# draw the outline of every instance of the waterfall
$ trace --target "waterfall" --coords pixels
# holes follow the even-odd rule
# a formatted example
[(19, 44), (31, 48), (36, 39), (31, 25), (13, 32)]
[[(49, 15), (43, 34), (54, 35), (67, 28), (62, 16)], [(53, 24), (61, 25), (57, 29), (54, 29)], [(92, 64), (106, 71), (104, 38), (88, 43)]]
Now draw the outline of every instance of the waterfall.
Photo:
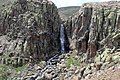
[(61, 24), (60, 31), (60, 38), (61, 48), (61, 52), (65, 52), (65, 44), (64, 46), (65, 42), (65, 39), (64, 28), (63, 24)]

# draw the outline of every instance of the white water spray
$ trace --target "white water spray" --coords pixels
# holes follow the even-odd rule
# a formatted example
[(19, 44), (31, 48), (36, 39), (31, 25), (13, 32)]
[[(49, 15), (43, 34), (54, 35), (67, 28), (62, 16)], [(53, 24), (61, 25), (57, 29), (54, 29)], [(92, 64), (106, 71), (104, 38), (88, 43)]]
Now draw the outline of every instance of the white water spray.
[(65, 40), (64, 27), (62, 23), (61, 25), (60, 30), (60, 38), (61, 48), (61, 52), (64, 52), (65, 50), (65, 45), (64, 47), (65, 41)]

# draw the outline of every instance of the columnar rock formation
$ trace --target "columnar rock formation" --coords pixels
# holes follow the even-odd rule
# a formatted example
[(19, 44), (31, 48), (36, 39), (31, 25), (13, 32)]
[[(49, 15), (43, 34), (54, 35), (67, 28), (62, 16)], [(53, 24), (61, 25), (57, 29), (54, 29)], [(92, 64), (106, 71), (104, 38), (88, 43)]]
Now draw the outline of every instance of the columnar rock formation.
[[(56, 54), (59, 48), (58, 40), (59, 36), (60, 19), (57, 11), (57, 7), (51, 2), (46, 0), (18, 0), (18, 1), (9, 6), (9, 8), (4, 8), (4, 10), (2, 10), (2, 12), (0, 16), (0, 55), (2, 55), (1, 58), (3, 60), (0, 60), (1, 61), (6, 64), (14, 64), (25, 63), (26, 59), (27, 60), (26, 58), (29, 58), (36, 61), (39, 59), (45, 60), (45, 59), (50, 57)], [(5, 59), (3, 57), (4, 55)], [(25, 61), (24, 59), (25, 58)]]
[[(66, 24), (61, 24), (62, 21), (59, 17), (56, 6), (52, 2), (45, 0), (18, 0), (12, 4), (2, 8), (0, 14), (0, 63), (7, 64), (10, 66), (4, 65), (0, 66), (0, 80), (11, 78), (7, 80), (78, 80), (82, 79), (88, 80), (96, 75), (97, 79), (104, 71), (111, 70), (114, 74), (119, 73), (120, 67), (120, 1), (116, 2), (112, 2), (94, 3), (86, 3), (82, 5), (78, 13), (74, 17), (70, 17), (65, 23)], [(70, 53), (58, 55), (60, 51), (64, 53), (69, 51), (69, 44), (71, 49)], [(29, 62), (34, 64), (23, 65)], [(117, 79), (113, 78), (115, 80), (119, 80), (119, 74)], [(67, 40), (69, 39), (71, 43)], [(106, 75), (106, 73), (102, 75)]]
[(71, 18), (66, 22), (67, 32), (68, 30), (69, 37), (71, 41), (71, 47), (72, 49), (76, 49), (78, 52), (79, 53), (87, 53), (88, 55), (88, 59), (94, 57), (96, 55), (97, 51), (102, 49), (103, 48), (107, 48), (105, 47), (112, 49), (116, 49), (116, 50), (120, 48), (120, 34), (119, 36), (120, 30), (120, 3), (119, 1), (117, 2), (112, 2), (94, 3), (86, 3), (82, 5), (80, 11), (79, 9), (79, 14), (78, 14)]

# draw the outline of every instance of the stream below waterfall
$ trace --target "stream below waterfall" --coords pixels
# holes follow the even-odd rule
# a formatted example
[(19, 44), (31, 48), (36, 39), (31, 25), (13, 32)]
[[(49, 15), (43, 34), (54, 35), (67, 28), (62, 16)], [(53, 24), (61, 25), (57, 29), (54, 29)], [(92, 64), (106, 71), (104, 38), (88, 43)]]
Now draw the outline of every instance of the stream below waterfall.
[[(41, 80), (46, 73), (46, 69), (47, 70), (53, 69), (54, 70), (56, 74), (58, 74), (58, 70), (56, 65), (59, 61), (60, 63), (60, 59), (61, 60), (59, 56), (61, 55), (57, 54), (55, 55), (46, 61), (46, 63), (45, 67), (36, 74), (36, 76), (30, 78), (30, 80), (36, 80), (36, 79), (39, 75), (41, 78)], [(59, 32), (60, 36), (59, 38), (60, 42), (60, 51), (61, 53), (65, 53), (66, 52), (65, 47), (65, 42), (66, 44), (65, 40), (66, 42), (65, 36), (66, 38), (65, 33), (65, 29), (63, 24), (61, 24), (60, 29), (60, 34)], [(52, 75), (55, 76), (57, 75)]]

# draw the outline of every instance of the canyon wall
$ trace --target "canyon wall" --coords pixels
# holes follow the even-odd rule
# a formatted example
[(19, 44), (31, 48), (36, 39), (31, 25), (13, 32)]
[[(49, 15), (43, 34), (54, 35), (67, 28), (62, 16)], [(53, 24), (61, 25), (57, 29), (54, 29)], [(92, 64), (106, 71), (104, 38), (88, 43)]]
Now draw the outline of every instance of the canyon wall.
[(117, 2), (111, 2), (93, 3), (86, 3), (82, 5), (79, 11), (79, 14), (75, 15), (74, 17), (70, 17), (66, 22), (67, 31), (69, 38), (71, 42), (71, 49), (76, 50), (78, 54), (83, 53), (87, 53), (87, 59), (94, 58), (96, 54), (100, 51), (104, 51), (106, 47), (107, 48), (110, 48), (112, 54), (115, 51), (119, 50), (120, 46), (120, 3), (119, 1)]
[[(36, 62), (40, 60), (48, 60), (48, 59), (56, 54), (60, 54), (61, 45), (60, 42), (60, 30), (61, 22), (62, 22), (59, 16), (57, 8), (52, 2), (45, 0), (19, 0), (8, 6), (4, 6), (1, 10), (0, 19), (0, 62), (4, 64), (12, 64), (16, 65), (25, 63), (29, 61), (30, 62)], [(64, 45), (68, 51), (66, 52), (69, 52), (69, 44), (68, 37), (70, 41), (70, 49), (72, 50), (76, 50), (78, 54), (87, 54), (87, 60), (94, 59), (94, 58), (96, 54), (100, 54), (102, 52), (107, 48), (111, 49), (111, 53), (116, 52), (114, 51), (119, 51), (120, 45), (120, 2), (114, 2), (92, 3), (86, 3), (82, 5), (79, 11), (79, 14), (78, 11), (74, 17), (70, 17), (65, 23), (66, 28), (64, 31), (65, 39), (66, 41)]]
[(4, 7), (2, 11), (1, 9), (0, 22), (0, 53), (1, 57), (0, 58), (1, 63), (8, 64), (12, 64), (16, 65), (20, 64), (20, 65), (29, 61), (30, 60), (36, 62), (39, 60), (45, 60), (56, 54), (58, 54), (59, 46), (58, 40), (59, 36), (59, 32), (60, 24), (61, 21), (58, 14), (57, 7), (52, 2), (45, 0), (18, 0), (12, 4)]

